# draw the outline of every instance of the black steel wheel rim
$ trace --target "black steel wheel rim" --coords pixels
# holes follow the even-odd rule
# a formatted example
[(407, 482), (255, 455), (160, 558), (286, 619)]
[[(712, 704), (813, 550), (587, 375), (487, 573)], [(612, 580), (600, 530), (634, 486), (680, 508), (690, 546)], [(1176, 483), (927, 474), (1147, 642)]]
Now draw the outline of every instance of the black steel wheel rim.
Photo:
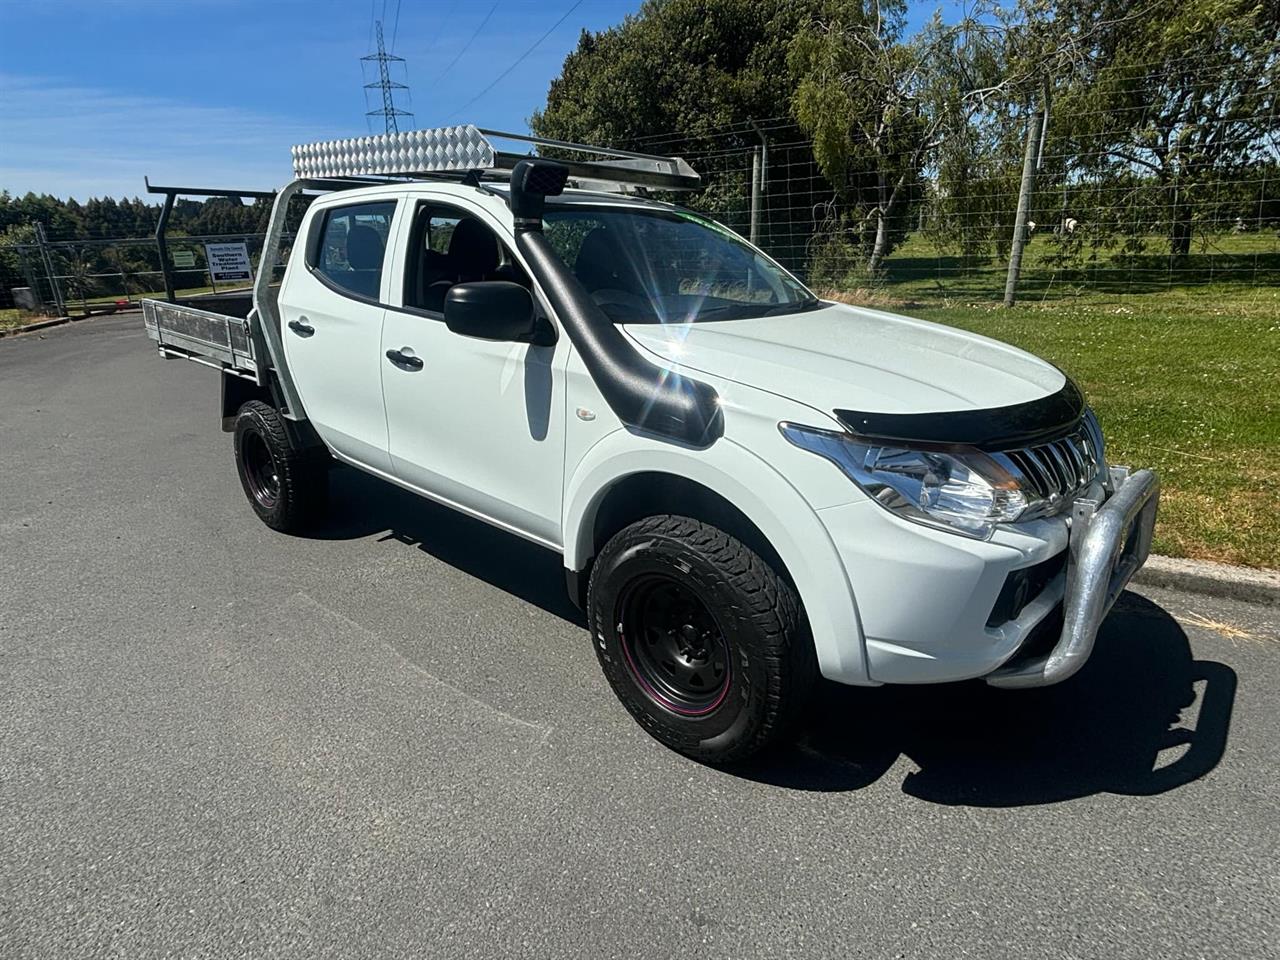
[(245, 474), (250, 493), (261, 506), (268, 509), (272, 508), (279, 499), (280, 491), (279, 472), (270, 451), (262, 437), (254, 432), (249, 432), (244, 435), (242, 442), (242, 456)]
[(688, 585), (673, 577), (651, 573), (632, 582), (619, 597), (617, 622), (620, 642), (630, 671), (645, 694), (661, 707), (685, 716), (698, 716), (710, 713), (723, 704), (731, 683), (730, 651), (724, 633), (711, 610)]

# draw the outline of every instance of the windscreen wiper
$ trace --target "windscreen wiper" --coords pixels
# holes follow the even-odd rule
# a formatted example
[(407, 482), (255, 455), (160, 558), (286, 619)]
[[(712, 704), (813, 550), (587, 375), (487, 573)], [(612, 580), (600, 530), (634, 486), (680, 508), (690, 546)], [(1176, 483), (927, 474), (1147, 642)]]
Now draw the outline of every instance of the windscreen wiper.
[(824, 306), (823, 301), (815, 297), (794, 303), (780, 304), (770, 307), (758, 316), (776, 316), (785, 314), (806, 312)]

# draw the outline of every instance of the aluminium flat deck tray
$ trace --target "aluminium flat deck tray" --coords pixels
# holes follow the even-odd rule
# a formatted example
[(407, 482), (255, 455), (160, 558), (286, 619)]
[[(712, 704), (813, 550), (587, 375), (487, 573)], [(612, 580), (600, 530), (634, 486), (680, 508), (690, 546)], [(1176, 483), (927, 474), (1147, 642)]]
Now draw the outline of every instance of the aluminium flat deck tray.
[(258, 366), (249, 329), (249, 320), (188, 306), (149, 299), (142, 301), (144, 324), (149, 337), (157, 342), (160, 352), (166, 356), (180, 356), (257, 379)]

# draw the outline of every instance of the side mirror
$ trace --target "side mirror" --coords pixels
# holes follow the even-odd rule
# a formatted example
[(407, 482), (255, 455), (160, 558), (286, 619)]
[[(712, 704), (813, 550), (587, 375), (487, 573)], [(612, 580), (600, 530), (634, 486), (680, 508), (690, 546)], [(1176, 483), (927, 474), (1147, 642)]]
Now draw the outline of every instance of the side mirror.
[(535, 314), (532, 296), (526, 288), (514, 282), (495, 280), (456, 284), (449, 289), (445, 299), (443, 312), (446, 325), (451, 331), (466, 336), (495, 341), (527, 341), (532, 339), (535, 329)]

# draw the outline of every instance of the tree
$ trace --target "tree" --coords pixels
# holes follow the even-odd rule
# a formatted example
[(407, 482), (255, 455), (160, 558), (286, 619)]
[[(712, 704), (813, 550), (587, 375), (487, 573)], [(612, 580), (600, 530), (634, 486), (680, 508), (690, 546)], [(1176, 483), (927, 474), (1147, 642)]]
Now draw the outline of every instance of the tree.
[(1274, 157), (1280, 74), (1280, 3), (1275, 0), (1148, 0), (1136, 9), (1124, 0), (1058, 0), (1047, 11), (1026, 0), (1030, 16), (1039, 18), (1059, 36), (1089, 32), (1078, 68), (1054, 105), (1060, 121), (1054, 131), (1079, 172), (1103, 178), (1136, 173), (1156, 180), (1171, 256), (1188, 255), (1199, 208), (1216, 193), (1223, 172)]
[[(692, 158), (704, 184), (699, 193), (681, 200), (718, 213), (732, 224), (745, 225), (751, 153), (761, 142), (752, 122), (779, 118), (786, 124), (793, 83), (787, 71), (787, 48), (796, 31), (821, 5), (821, 0), (647, 0), (636, 14), (601, 32), (584, 31), (549, 89), (546, 106), (529, 120), (534, 133), (547, 137)], [(806, 211), (830, 199), (807, 146), (778, 148), (767, 171), (766, 195), (775, 187), (787, 195), (787, 220), (779, 233), (766, 221), (764, 235), (773, 254), (795, 266), (803, 260), (805, 238), (794, 236), (791, 211)]]
[(546, 107), (532, 116), (531, 126), (538, 135), (591, 143), (615, 143), (670, 134), (672, 141), (714, 135), (743, 126), (745, 120), (774, 117), (785, 111), (791, 87), (786, 71), (787, 42), (807, 16), (818, 9), (821, 0), (645, 0), (638, 13), (599, 33), (584, 31), (549, 90)]
[[(813, 141), (816, 161), (854, 216), (854, 231), (863, 238), (868, 273), (875, 274), (904, 228), (909, 198), (922, 190), (921, 178), (927, 164), (936, 164), (936, 151), (957, 134), (968, 133), (967, 120), (1002, 88), (999, 30), (971, 15), (954, 25), (945, 25), (937, 15), (916, 37), (904, 40), (905, 0), (831, 0), (801, 28), (791, 45), (788, 62), (795, 85), (792, 101), (795, 116)], [(952, 165), (963, 169), (965, 161), (957, 154)]]
[(82, 305), (87, 311), (87, 298), (96, 292), (97, 282), (93, 275), (96, 256), (91, 248), (77, 246), (70, 249), (66, 256), (66, 272), (67, 282), (70, 292), (81, 300)]
[[(0, 227), (0, 296), (5, 297), (1, 302), (9, 304), (11, 287), (33, 286), (34, 277), (26, 249), (34, 246), (37, 241), (35, 228), (29, 224), (11, 223)], [(0, 203), (7, 199), (7, 195), (0, 195)], [(37, 296), (42, 294), (37, 288)]]

